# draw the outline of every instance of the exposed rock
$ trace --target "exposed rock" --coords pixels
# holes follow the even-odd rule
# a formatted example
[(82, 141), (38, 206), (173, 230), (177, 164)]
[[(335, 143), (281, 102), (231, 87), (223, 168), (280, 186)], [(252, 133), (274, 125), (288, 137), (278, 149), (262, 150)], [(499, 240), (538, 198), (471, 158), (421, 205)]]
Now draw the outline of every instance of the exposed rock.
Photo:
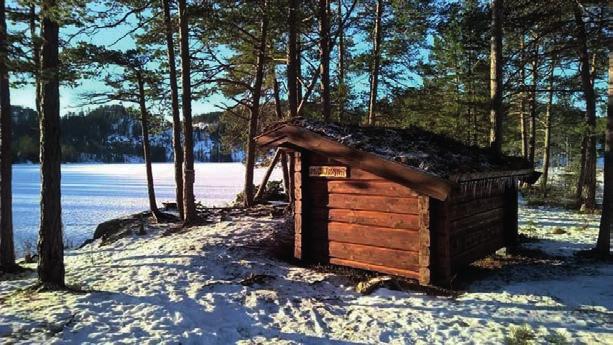
[(127, 216), (106, 221), (98, 225), (94, 233), (93, 240), (102, 239), (102, 245), (112, 243), (120, 239), (133, 234), (144, 234), (144, 226), (150, 216), (150, 212), (143, 212)]

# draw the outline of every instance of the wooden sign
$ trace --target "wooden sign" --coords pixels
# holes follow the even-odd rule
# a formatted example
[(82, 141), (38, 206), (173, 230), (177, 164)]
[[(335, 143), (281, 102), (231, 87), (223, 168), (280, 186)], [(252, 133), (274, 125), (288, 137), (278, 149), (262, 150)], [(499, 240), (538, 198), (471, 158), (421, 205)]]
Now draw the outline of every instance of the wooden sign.
[(309, 166), (309, 176), (314, 177), (326, 177), (343, 178), (347, 178), (347, 167), (339, 166)]

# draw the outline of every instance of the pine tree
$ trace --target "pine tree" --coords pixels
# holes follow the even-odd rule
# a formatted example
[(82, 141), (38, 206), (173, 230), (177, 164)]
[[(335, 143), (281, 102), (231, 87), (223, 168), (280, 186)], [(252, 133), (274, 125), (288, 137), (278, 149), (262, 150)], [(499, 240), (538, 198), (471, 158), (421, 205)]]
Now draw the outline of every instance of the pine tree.
[(586, 129), (582, 144), (581, 170), (579, 182), (578, 192), (580, 199), (580, 205), (582, 209), (590, 210), (594, 210), (596, 206), (595, 202), (596, 186), (596, 146), (595, 135), (596, 113), (596, 98), (590, 70), (590, 57), (587, 44), (588, 39), (583, 18), (583, 12), (578, 3), (573, 6), (575, 25), (575, 31), (580, 68), (580, 76), (586, 107), (585, 117)]
[(254, 203), (253, 178), (255, 166), (255, 137), (257, 133), (258, 123), (260, 115), (260, 102), (262, 87), (264, 79), (264, 73), (267, 44), (268, 26), (267, 0), (261, 0), (261, 13), (259, 39), (256, 49), (257, 55), (255, 69), (255, 77), (252, 90), (253, 91), (252, 102), (250, 107), (249, 128), (247, 143), (247, 149), (245, 181), (244, 189), (245, 201), (245, 207), (251, 207)]
[(598, 236), (595, 251), (602, 256), (610, 256), (611, 246), (611, 237), (613, 233), (613, 53), (609, 52), (608, 61), (609, 59), (608, 76), (608, 95), (607, 118), (607, 125), (605, 133), (604, 182), (603, 206)]
[(14, 243), (13, 234), (12, 211), (12, 155), (11, 151), (12, 131), (12, 125), (9, 82), (9, 72), (7, 64), (8, 58), (8, 33), (5, 12), (5, 0), (0, 0), (0, 271), (10, 272), (16, 270)]
[(384, 8), (384, 4), (382, 0), (376, 0), (375, 16), (375, 20), (373, 32), (373, 44), (372, 59), (370, 73), (370, 89), (369, 98), (368, 121), (368, 125), (374, 125), (376, 122), (376, 110), (380, 70), (381, 52), (381, 47), (383, 38), (382, 19)]
[(41, 213), (38, 246), (38, 278), (42, 289), (60, 289), (65, 287), (64, 277), (63, 244), (61, 210), (61, 159), (60, 128), (59, 65), (59, 26), (57, 16), (58, 8), (55, 0), (42, 0), (41, 6), (42, 28), (41, 71), (40, 155), (41, 183)]
[(502, 146), (503, 112), (502, 96), (503, 92), (502, 87), (502, 73), (503, 69), (502, 52), (502, 30), (503, 0), (491, 0), (492, 23), (492, 27), (490, 61), (490, 95), (491, 99), (490, 114), (491, 131), (490, 134), (490, 146), (495, 153), (500, 154)]
[(321, 75), (322, 110), (324, 121), (330, 121), (331, 116), (330, 65), (330, 39), (331, 41), (330, 32), (330, 0), (319, 0), (319, 23), (320, 27), (319, 38), (319, 46), (320, 52), (319, 52)]
[(145, 85), (145, 78), (139, 65), (135, 65), (134, 72), (136, 79), (138, 91), (138, 100), (141, 119), (142, 140), (143, 150), (143, 155), (145, 163), (148, 195), (149, 203), (149, 207), (153, 217), (158, 222), (161, 218), (161, 214), (157, 206), (152, 169), (152, 163), (149, 133), (149, 113), (146, 106)]
[(298, 81), (299, 59), (298, 46), (297, 42), (299, 33), (299, 23), (297, 15), (298, 7), (300, 2), (295, 0), (289, 0), (288, 5), (288, 24), (287, 74), (287, 85), (289, 109), (290, 117), (296, 117), (298, 109)]
[(178, 0), (179, 10), (180, 43), (181, 69), (182, 103), (183, 117), (183, 151), (184, 155), (183, 164), (183, 196), (184, 218), (184, 224), (188, 226), (196, 223), (197, 219), (194, 190), (195, 174), (194, 168), (192, 111), (191, 105), (192, 99), (191, 86), (191, 60), (189, 42), (189, 22), (190, 14), (188, 11), (186, 0)]
[(179, 107), (177, 79), (173, 34), (170, 9), (169, 0), (162, 0), (162, 4), (164, 16), (164, 24), (169, 70), (169, 79), (171, 94), (171, 104), (173, 123), (173, 149), (174, 155), (175, 177), (176, 202), (180, 217), (184, 220), (183, 187), (183, 153), (181, 139), (181, 125)]

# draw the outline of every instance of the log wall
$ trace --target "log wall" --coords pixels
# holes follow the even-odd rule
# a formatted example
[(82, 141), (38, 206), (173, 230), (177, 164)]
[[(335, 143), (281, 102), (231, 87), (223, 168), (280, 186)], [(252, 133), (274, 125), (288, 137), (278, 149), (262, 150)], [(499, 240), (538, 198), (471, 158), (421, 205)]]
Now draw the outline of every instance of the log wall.
[(513, 211), (512, 202), (516, 197), (514, 190), (510, 191), (504, 188), (494, 188), (492, 189), (475, 191), (471, 190), (462, 192), (452, 196), (446, 203), (447, 208), (443, 211), (448, 231), (444, 235), (448, 241), (447, 255), (449, 256), (450, 266), (447, 270), (454, 271), (474, 261), (489, 255), (508, 244), (509, 222), (517, 218), (517, 208)]
[(429, 283), (430, 275), (430, 257), (429, 208), (428, 197), (419, 196), (415, 191), (396, 183), (385, 180), (355, 167), (348, 167), (348, 174), (347, 178), (312, 177), (308, 176), (308, 166), (347, 166), (308, 152), (296, 155), (294, 177), (295, 193), (296, 257), (308, 261), (324, 262), (383, 272), (418, 279), (425, 284)]
[[(423, 284), (449, 285), (455, 273), (461, 268), (502, 248), (514, 245), (517, 239), (517, 192), (514, 187), (484, 188), (469, 188), (455, 192), (445, 201), (439, 201), (417, 193), (408, 187), (384, 179), (358, 168), (345, 165), (307, 151), (294, 151), (291, 163), (295, 218), (295, 257), (304, 261), (329, 263), (382, 272), (417, 279)], [(331, 177), (309, 176), (309, 166), (347, 166), (347, 177)]]

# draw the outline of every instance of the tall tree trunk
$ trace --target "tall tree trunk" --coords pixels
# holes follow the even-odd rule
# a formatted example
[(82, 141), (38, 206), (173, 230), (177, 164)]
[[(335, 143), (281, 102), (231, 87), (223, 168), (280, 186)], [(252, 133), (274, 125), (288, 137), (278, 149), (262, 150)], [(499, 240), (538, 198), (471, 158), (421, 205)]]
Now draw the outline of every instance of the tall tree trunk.
[(596, 113), (596, 99), (590, 73), (590, 61), (587, 43), (587, 35), (582, 16), (582, 11), (578, 4), (574, 4), (574, 15), (576, 27), (576, 35), (578, 50), (578, 54), (580, 65), (580, 75), (586, 106), (585, 121), (587, 126), (587, 130), (584, 137), (585, 143), (585, 161), (582, 166), (583, 171), (583, 192), (586, 194), (581, 196), (581, 208), (587, 210), (594, 210), (596, 206), (595, 202), (596, 186), (596, 140), (595, 135)]
[(253, 99), (250, 109), (249, 128), (247, 146), (246, 167), (244, 191), (245, 201), (245, 207), (251, 207), (254, 203), (253, 181), (255, 166), (255, 148), (256, 144), (254, 139), (257, 133), (257, 129), (260, 109), (260, 102), (261, 92), (264, 76), (264, 72), (266, 53), (266, 44), (268, 27), (267, 0), (262, 0), (262, 14), (260, 26), (260, 41), (256, 48), (257, 54), (255, 77), (253, 88)]
[(40, 38), (37, 32), (36, 8), (35, 5), (30, 5), (29, 10), (29, 25), (30, 35), (32, 46), (33, 74), (35, 81), (35, 99), (36, 105), (35, 105), (37, 113), (40, 117), (41, 112), (40, 105), (41, 90), (40, 77)]
[(535, 163), (536, 137), (536, 122), (538, 101), (538, 97), (537, 90), (539, 77), (538, 68), (539, 64), (538, 55), (538, 42), (535, 41), (535, 46), (536, 44), (532, 61), (532, 72), (531, 70), (532, 78), (531, 76), (532, 81), (530, 93), (530, 115), (529, 122), (530, 132), (528, 146), (528, 159), (533, 166)]
[(0, 271), (12, 271), (16, 269), (13, 233), (12, 212), (12, 162), (11, 145), (12, 135), (11, 131), (12, 125), (10, 100), (9, 77), (8, 67), (6, 63), (8, 56), (8, 38), (5, 11), (5, 0), (0, 0)]
[(167, 48), (167, 54), (169, 66), (169, 78), (171, 94), (171, 103), (173, 123), (173, 148), (175, 176), (176, 198), (176, 202), (179, 213), (181, 219), (184, 219), (183, 190), (183, 173), (182, 169), (183, 161), (183, 153), (181, 139), (181, 126), (178, 95), (177, 75), (176, 71), (173, 32), (169, 2), (169, 0), (162, 0), (164, 16), (166, 42)]
[(528, 160), (528, 130), (526, 120), (526, 92), (525, 90), (526, 86), (525, 79), (526, 81), (525, 60), (525, 38), (523, 34), (522, 35), (520, 43), (521, 54), (520, 61), (521, 59), (520, 75), (522, 91), (520, 93), (520, 129), (522, 144), (521, 148), (522, 152), (522, 157)]
[(298, 57), (297, 37), (298, 35), (298, 25), (296, 12), (297, 12), (298, 0), (289, 0), (288, 7), (288, 41), (287, 64), (287, 83), (288, 93), (289, 113), (292, 118), (297, 116), (298, 102), (298, 68), (299, 62), (297, 61)]
[(40, 125), (41, 208), (40, 213), (40, 224), (38, 246), (38, 272), (39, 282), (44, 289), (56, 289), (65, 287), (64, 277), (63, 246), (61, 211), (61, 163), (60, 128), (60, 102), (58, 69), (59, 65), (58, 53), (59, 49), (59, 25), (53, 17), (57, 12), (55, 0), (43, 0), (41, 5), (42, 27), (41, 72), (41, 104)]
[(377, 0), (375, 12), (375, 22), (373, 36), (373, 52), (370, 79), (369, 109), (368, 114), (368, 125), (375, 125), (376, 120), (378, 85), (381, 53), (382, 35), (382, 16), (384, 9), (382, 0)]
[(548, 174), (550, 163), (551, 137), (551, 122), (553, 98), (554, 94), (553, 88), (554, 84), (555, 58), (551, 60), (551, 68), (549, 74), (549, 81), (548, 100), (546, 108), (544, 123), (545, 127), (544, 140), (543, 163), (543, 174), (541, 178), (541, 186), (543, 191), (543, 195), (546, 199), (547, 193)]
[(323, 117), (326, 122), (330, 120), (331, 114), (330, 83), (330, 30), (329, 19), (330, 5), (329, 0), (319, 0), (319, 13), (320, 35), (319, 39), (321, 79), (321, 89), (323, 108)]
[(503, 69), (502, 52), (502, 26), (503, 0), (491, 0), (491, 4), (492, 18), (491, 22), (492, 28), (492, 34), (490, 44), (490, 119), (491, 126), (490, 137), (490, 146), (496, 154), (500, 154), (502, 146), (502, 122), (503, 118), (502, 99), (502, 73)]
[(146, 169), (147, 189), (148, 193), (149, 207), (152, 214), (157, 222), (160, 218), (160, 213), (157, 206), (155, 194), (151, 157), (149, 135), (149, 118), (146, 106), (144, 84), (143, 76), (140, 71), (137, 71), (137, 76), (139, 99), (139, 104), (141, 119), (143, 154)]
[(195, 175), (194, 166), (193, 143), (193, 131), (191, 101), (192, 101), (191, 90), (191, 60), (189, 46), (189, 14), (187, 10), (186, 0), (178, 0), (179, 10), (180, 42), (182, 95), (183, 121), (183, 152), (184, 156), (183, 161), (183, 196), (184, 218), (184, 225), (188, 226), (194, 224), (197, 219), (194, 190)]
[(347, 87), (345, 83), (345, 38), (344, 34), (343, 5), (343, 0), (338, 0), (337, 10), (339, 37), (338, 65), (338, 72), (339, 106), (339, 113), (338, 118), (339, 122), (343, 122), (344, 118), (345, 107), (347, 92)]
[(604, 183), (603, 206), (601, 220), (597, 242), (595, 251), (603, 255), (609, 255), (611, 247), (611, 238), (613, 231), (613, 53), (609, 51), (608, 84), (608, 96), (607, 119), (606, 137), (605, 142)]
[(580, 148), (580, 150), (579, 177), (578, 175), (576, 190), (575, 194), (576, 206), (579, 207), (582, 205), (585, 175), (586, 170), (585, 168), (586, 156), (587, 138), (585, 135), (582, 138)]
[[(299, 29), (296, 39), (296, 76), (298, 81), (297, 86), (297, 102), (299, 106), (303, 100), (303, 86), (301, 82), (302, 78), (302, 45), (300, 31)], [(299, 20), (300, 17), (296, 19)], [(300, 23), (300, 21), (297, 22)], [(300, 114), (297, 115), (300, 116)]]
[[(283, 114), (281, 106), (281, 100), (280, 95), (279, 84), (276, 75), (275, 69), (273, 67), (273, 86), (275, 105), (275, 109), (277, 117), (279, 121), (283, 120)], [(289, 174), (287, 158), (287, 154), (283, 151), (281, 154), (281, 164), (283, 176), (283, 183), (285, 191), (289, 196)]]

